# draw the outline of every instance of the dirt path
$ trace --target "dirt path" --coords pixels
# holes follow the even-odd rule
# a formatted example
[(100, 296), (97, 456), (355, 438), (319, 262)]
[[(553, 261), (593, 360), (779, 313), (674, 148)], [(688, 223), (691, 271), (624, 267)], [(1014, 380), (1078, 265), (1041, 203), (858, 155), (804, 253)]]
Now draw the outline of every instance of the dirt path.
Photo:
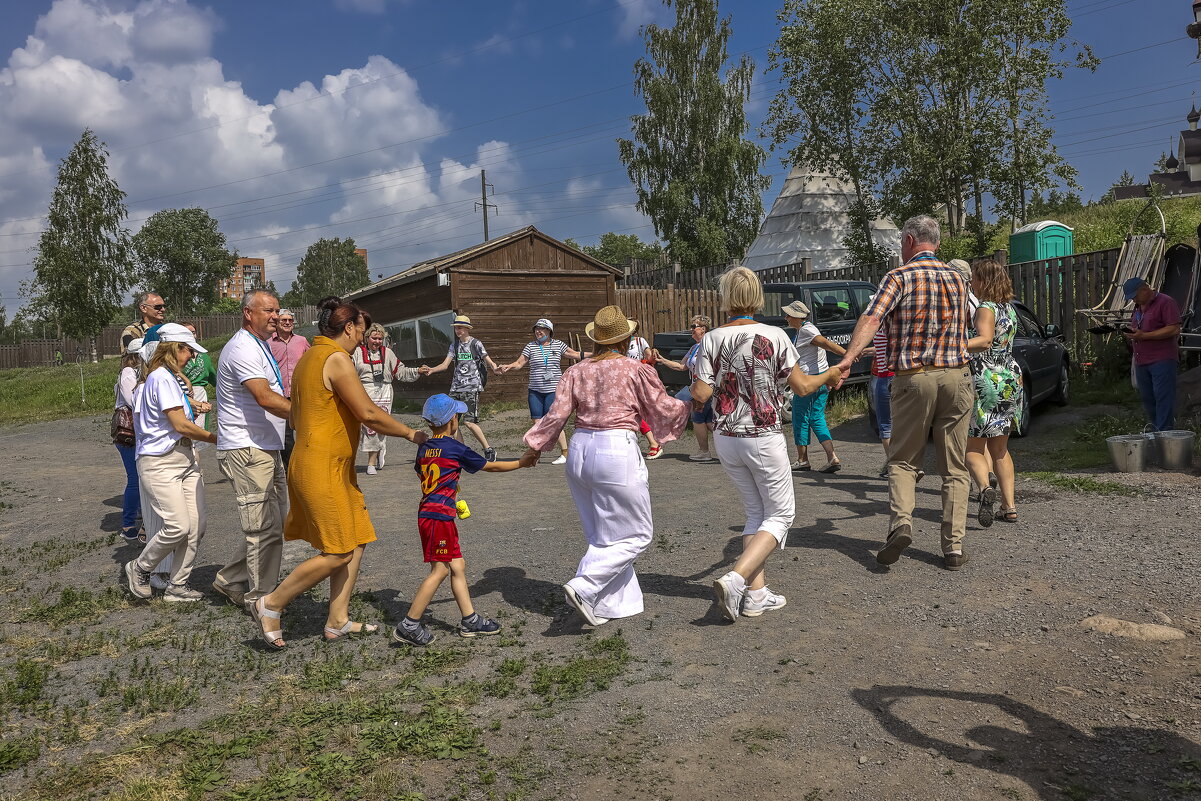
[[(393, 788), (437, 798), (1117, 799), (1201, 797), (1201, 620), (1196, 559), (1201, 505), (1197, 477), (1142, 478), (1155, 492), (1129, 497), (1067, 494), (1029, 480), (1019, 483), (1020, 525), (968, 526), (969, 565), (956, 574), (940, 569), (936, 476), (920, 486), (915, 545), (891, 571), (878, 569), (872, 556), (886, 524), (886, 484), (876, 476), (881, 456), (861, 420), (835, 431), (846, 470), (836, 475), (807, 474), (797, 477), (798, 515), (788, 546), (770, 562), (769, 584), (789, 599), (784, 609), (729, 626), (712, 609), (710, 583), (736, 553), (740, 506), (719, 465), (690, 463), (691, 435), (650, 465), (657, 540), (637, 565), (647, 599), (647, 613), (585, 634), (563, 604), (560, 589), (582, 552), (580, 527), (559, 466), (463, 479), (474, 516), (460, 525), (477, 608), (502, 617), (506, 636), (476, 643), (453, 637), (454, 604), (445, 590), (431, 609), (442, 639), (426, 656), (414, 656), (378, 637), (333, 655), (318, 640), (321, 619), (308, 601), (285, 621), (292, 646), (276, 660), (256, 649), (249, 620), (215, 601), (191, 611), (128, 603), (106, 591), (133, 550), (110, 542), (117, 527), (123, 472), (101, 419), (0, 430), (1, 509), (0, 685), (14, 692), (18, 659), (48, 668), (39, 703), (1, 705), (0, 729), (8, 743), (39, 741), (38, 756), (25, 762), (0, 748), (1, 798), (66, 798), (95, 786), (100, 797), (142, 798), (129, 789), (141, 777), (181, 799), (192, 778), (129, 760), (101, 786), (62, 780), (62, 768), (136, 748), (144, 735), (188, 726), (204, 732), (214, 715), (259, 704), (266, 686), (281, 704), (307, 687), (333, 702), (360, 682), (427, 674), (450, 688), (474, 681), (482, 688), (468, 709), (484, 749), (464, 760), (400, 756)], [(359, 476), (381, 541), (369, 548), (360, 582), (365, 612), (396, 621), (424, 573), (413, 523), (418, 491), (406, 443), (393, 441), (391, 464), (376, 477)], [(233, 500), (209, 450), (203, 455), (210, 513), (196, 584), (204, 589), (237, 537)], [(1186, 636), (1166, 643), (1126, 639), (1085, 630), (1079, 622), (1098, 613), (1138, 623), (1169, 623)], [(241, 797), (311, 797), (304, 793), (253, 796), (245, 786), (279, 768), (262, 758), (226, 762), (217, 784), (197, 797), (216, 798), (240, 786)], [(122, 703), (135, 683), (170, 682), (197, 694), (189, 704)], [(507, 412), (486, 425), (501, 453), (517, 454), (524, 416)], [(90, 592), (85, 623), (59, 622), (49, 610), (65, 588)], [(580, 669), (586, 688), (575, 697), (553, 679), (555, 667)], [(313, 665), (339, 665), (347, 679), (323, 686)], [(308, 555), (307, 545), (287, 548), (287, 568)], [(629, 657), (605, 662), (603, 649), (621, 645)], [(65, 709), (88, 710), (85, 721), (66, 720)], [(1016, 447), (1019, 455), (1040, 447), (1033, 438)]]

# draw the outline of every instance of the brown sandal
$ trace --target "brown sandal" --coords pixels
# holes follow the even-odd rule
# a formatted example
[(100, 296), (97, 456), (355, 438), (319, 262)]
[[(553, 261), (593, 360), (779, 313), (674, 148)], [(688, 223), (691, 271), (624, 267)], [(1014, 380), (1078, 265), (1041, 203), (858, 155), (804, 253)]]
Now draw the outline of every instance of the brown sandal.
[(1003, 522), (1014, 523), (1018, 522), (1018, 514), (1016, 508), (1013, 507), (1000, 510), (1000, 515), (999, 519), (1003, 521)]

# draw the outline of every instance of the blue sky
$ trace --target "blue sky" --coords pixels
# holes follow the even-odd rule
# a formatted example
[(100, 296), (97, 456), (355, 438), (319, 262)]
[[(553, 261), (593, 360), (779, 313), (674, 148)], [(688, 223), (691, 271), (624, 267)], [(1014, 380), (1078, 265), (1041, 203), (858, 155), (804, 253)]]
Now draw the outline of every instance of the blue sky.
[[(638, 25), (671, 19), (657, 0), (522, 0), (515, 2), (389, 0), (205, 3), (174, 0), (26, 0), (6, 6), (0, 41), (0, 222), (0, 302), (14, 311), (54, 180), (54, 167), (88, 124), (112, 149), (112, 172), (129, 195), (132, 230), (156, 209), (197, 205), (208, 207), (241, 255), (267, 257), (269, 277), (285, 290), (306, 247), (321, 236), (352, 236), (369, 251), (371, 275), (390, 274), (416, 261), (470, 245), (483, 236), (474, 206), (480, 166), (486, 168), (500, 210), (490, 229), (496, 234), (532, 223), (556, 237), (592, 242), (604, 231), (619, 230), (650, 238), (654, 231), (633, 208), (634, 197), (613, 141), (628, 131), (628, 116), (643, 110), (631, 87), (632, 63), (644, 53)], [(1181, 128), (1199, 79), (1195, 44), (1182, 34), (1191, 17), (1190, 0), (1068, 0), (1075, 37), (1106, 59), (1095, 73), (1073, 72), (1050, 88), (1059, 145), (1079, 172), (1085, 198), (1100, 196), (1124, 168), (1141, 178)], [(775, 37), (777, 3), (763, 0), (725, 0), (720, 7), (733, 18), (732, 53), (748, 52), (761, 66)], [(770, 75), (760, 82), (748, 111), (757, 129), (773, 87)], [(786, 170), (775, 153), (766, 166), (775, 178), (764, 199), (769, 208)]]

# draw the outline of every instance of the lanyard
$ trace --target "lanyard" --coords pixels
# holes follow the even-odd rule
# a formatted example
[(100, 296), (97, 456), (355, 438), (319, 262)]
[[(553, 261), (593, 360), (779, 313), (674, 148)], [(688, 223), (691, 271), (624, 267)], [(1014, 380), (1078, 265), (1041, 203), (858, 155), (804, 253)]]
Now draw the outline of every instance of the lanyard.
[(282, 375), (278, 364), (273, 354), (267, 345), (263, 341), (253, 334), (248, 331), (247, 333), (259, 346), (263, 351), (272, 367), (276, 375), (278, 387), (283, 388)]
[(538, 347), (540, 352), (543, 357), (544, 363), (544, 369), (548, 368), (549, 360), (549, 356), (546, 351), (541, 342), (535, 340), (535, 343)]

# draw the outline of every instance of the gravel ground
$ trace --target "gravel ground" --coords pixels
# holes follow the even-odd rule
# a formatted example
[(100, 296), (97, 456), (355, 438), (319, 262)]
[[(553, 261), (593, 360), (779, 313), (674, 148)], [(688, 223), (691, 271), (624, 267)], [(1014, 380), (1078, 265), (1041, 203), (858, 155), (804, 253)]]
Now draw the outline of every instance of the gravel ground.
[[(1201, 502), (1198, 476), (1160, 473), (1115, 477), (1147, 491), (1130, 497), (1067, 493), (1027, 479), (1019, 483), (1020, 524), (969, 525), (966, 568), (954, 573), (941, 569), (937, 476), (919, 485), (914, 545), (892, 569), (878, 569), (873, 555), (887, 523), (886, 484), (876, 476), (881, 455), (861, 419), (835, 429), (843, 472), (797, 476), (798, 515), (786, 548), (769, 562), (769, 584), (789, 599), (785, 609), (729, 625), (713, 609), (710, 584), (737, 554), (741, 506), (719, 465), (690, 463), (691, 433), (650, 466), (657, 539), (637, 564), (648, 607), (643, 615), (598, 629), (596, 637), (621, 631), (633, 660), (607, 689), (539, 711), (512, 699), (484, 698), (480, 718), (505, 716), (504, 728), (484, 738), (495, 759), (519, 755), (539, 776), (519, 797), (585, 799), (737, 797), (819, 799), (1163, 799), (1201, 797), (1201, 622), (1196, 559)], [(7, 467), (0, 489), (0, 542), (5, 560), (0, 666), (8, 666), (41, 638), (76, 638), (109, 628), (146, 633), (162, 623), (163, 605), (119, 606), (86, 625), (52, 631), (22, 615), (32, 601), (74, 585), (97, 591), (116, 582), (116, 566), (133, 551), (100, 537), (117, 529), (123, 472), (102, 419), (82, 419), (0, 430), (0, 458)], [(515, 643), (469, 642), (476, 662), (519, 653), (537, 659), (567, 658), (593, 640), (561, 601), (560, 589), (583, 551), (581, 530), (560, 468), (547, 461), (533, 471), (464, 477), (462, 491), (474, 515), (460, 526), (476, 605), (518, 634)], [(376, 477), (359, 476), (381, 541), (368, 550), (359, 584), (394, 621), (424, 575), (413, 518), (419, 494), (408, 443), (393, 441), (389, 466)], [(38, 761), (5, 777), (0, 797), (35, 798), (52, 769), (119, 748), (138, 733), (197, 723), (219, 708), (255, 695), (247, 683), (206, 687), (203, 704), (171, 716), (114, 719), (116, 738), (95, 735), (44, 750)], [(204, 589), (239, 535), (232, 495), (209, 448), (203, 455), (210, 516), (196, 576)], [(84, 699), (113, 658), (102, 653), (71, 661), (57, 660), (48, 686), (54, 699)], [(319, 654), (320, 620), (299, 609), (286, 618), (291, 648), (265, 670), (293, 674)], [(1138, 623), (1168, 623), (1186, 635), (1172, 642), (1150, 642), (1089, 632), (1079, 622), (1098, 613)], [(257, 655), (251, 622), (214, 601), (206, 613), (224, 639), (208, 639), (224, 656)], [(517, 453), (527, 419), (508, 411), (484, 423), (502, 456)], [(460, 763), (429, 763), (423, 793), (449, 798)], [(1076, 419), (1064, 413), (1037, 418), (1034, 436), (1015, 445), (1016, 457), (1039, 450), (1038, 429)], [(443, 625), (457, 620), (447, 587), (430, 610)], [(286, 568), (310, 554), (305, 544), (289, 544)], [(11, 715), (1, 731), (13, 737), (29, 723)], [(388, 653), (383, 637), (363, 644), (361, 653)], [(465, 797), (489, 797), (477, 787)]]

